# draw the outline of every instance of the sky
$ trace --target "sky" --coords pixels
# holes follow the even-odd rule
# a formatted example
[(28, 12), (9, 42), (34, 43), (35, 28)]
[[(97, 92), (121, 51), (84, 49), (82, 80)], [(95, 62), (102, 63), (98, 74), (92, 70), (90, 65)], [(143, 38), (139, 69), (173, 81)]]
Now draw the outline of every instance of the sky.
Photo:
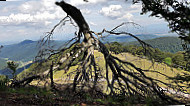
[[(8, 0), (6, 1), (0, 1), (0, 44), (5, 45), (10, 44), (17, 43), (26, 39), (34, 40), (38, 40), (42, 38), (48, 32), (62, 19), (66, 16), (66, 13), (59, 7), (55, 5), (55, 1), (62, 1), (60, 0)], [(124, 22), (134, 22), (140, 25), (138, 26), (134, 26), (129, 24), (124, 26), (122, 30), (124, 30), (134, 34), (147, 34), (168, 35), (176, 35), (173, 33), (169, 33), (169, 30), (167, 24), (163, 19), (159, 19), (154, 17), (150, 17), (149, 14), (144, 15), (140, 15), (141, 9), (141, 4), (134, 4), (129, 0), (128, 1), (124, 0), (88, 0), (88, 2), (84, 2), (83, 0), (65, 0), (65, 2), (69, 3), (75, 6), (80, 9), (90, 27), (91, 31), (101, 32), (104, 28), (110, 30), (116, 26)], [(74, 33), (77, 29), (68, 22), (66, 24), (61, 26), (56, 29), (53, 38), (56, 40), (66, 40), (74, 37)]]

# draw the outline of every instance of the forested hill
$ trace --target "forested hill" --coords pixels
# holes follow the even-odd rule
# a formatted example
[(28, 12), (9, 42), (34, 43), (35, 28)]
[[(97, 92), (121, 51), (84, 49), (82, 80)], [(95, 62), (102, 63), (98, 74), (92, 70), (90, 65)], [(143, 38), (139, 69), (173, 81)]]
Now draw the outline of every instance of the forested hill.
[[(8, 58), (10, 60), (19, 61), (23, 61), (25, 62), (33, 60), (35, 56), (36, 56), (38, 51), (38, 46), (37, 48), (38, 41), (26, 40), (25, 40), (21, 42), (16, 44), (8, 45), (4, 45), (4, 46), (1, 51), (0, 56), (0, 58)], [(113, 36), (111, 35), (107, 37), (103, 40), (102, 40), (104, 43), (116, 41), (119, 42), (128, 42), (135, 41), (135, 39), (133, 37), (129, 36)], [(154, 35), (145, 35), (141, 34), (143, 35), (135, 35), (141, 39), (145, 40), (150, 39), (156, 38), (160, 36)], [(53, 44), (57, 49), (61, 44), (62, 46), (65, 41), (59, 41), (55, 40), (57, 41), (52, 42), (52, 46)]]
[[(129, 42), (136, 41), (136, 39), (130, 36), (121, 35), (123, 36), (121, 36), (117, 35), (119, 36), (115, 35), (111, 35), (107, 37), (106, 37), (102, 39), (101, 38), (102, 42), (106, 43), (110, 42), (108, 43), (113, 42), (121, 42), (119, 43)], [(140, 34), (138, 35), (134, 35), (137, 37), (142, 40), (147, 40), (157, 38), (161, 36), (150, 34)]]
[[(183, 49), (181, 45), (181, 40), (177, 37), (159, 37), (161, 38), (157, 38), (148, 40), (144, 40), (144, 41), (152, 46), (152, 47), (160, 49), (161, 51), (175, 53), (179, 51), (183, 51)], [(130, 45), (128, 44), (133, 45), (140, 45), (139, 43), (135, 41), (135, 42), (124, 43), (126, 44), (124, 45)]]
[[(8, 58), (9, 60), (20, 61), (31, 61), (36, 55), (38, 51), (37, 45), (37, 41), (25, 40), (17, 44), (9, 45), (5, 45), (4, 48), (3, 47), (0, 54), (0, 58)], [(159, 48), (162, 51), (175, 53), (176, 52), (181, 51), (183, 50), (181, 46), (181, 42), (179, 38), (175, 37), (164, 37), (156, 38), (159, 36), (149, 35), (143, 35), (137, 37), (139, 37), (146, 42), (151, 45), (155, 48)], [(127, 36), (114, 36), (116, 37), (105, 39), (108, 40), (109, 40), (109, 42), (115, 41), (115, 40), (119, 42), (124, 43), (124, 41), (126, 45), (130, 44), (131, 45), (139, 45), (139, 43), (133, 40), (136, 40), (131, 37)], [(52, 44), (54, 45), (58, 45), (56, 46), (63, 44), (64, 41), (56, 41)], [(129, 41), (131, 40), (132, 42)]]
[[(8, 58), (9, 60), (20, 61), (26, 62), (29, 61), (33, 60), (34, 58), (37, 54), (39, 50), (38, 45), (38, 41), (26, 40), (23, 41), (17, 44), (7, 45), (5, 45), (2, 49), (0, 54), (0, 58)], [(60, 45), (65, 41), (54, 41), (53, 40), (52, 45), (56, 46), (54, 47), (57, 48), (59, 44)]]
[(27, 40), (25, 40), (17, 44), (7, 45), (4, 46), (1, 51), (0, 56), (2, 58), (7, 58), (11, 60), (18, 61), (30, 61), (32, 57), (33, 58), (36, 55), (37, 51), (37, 41)]

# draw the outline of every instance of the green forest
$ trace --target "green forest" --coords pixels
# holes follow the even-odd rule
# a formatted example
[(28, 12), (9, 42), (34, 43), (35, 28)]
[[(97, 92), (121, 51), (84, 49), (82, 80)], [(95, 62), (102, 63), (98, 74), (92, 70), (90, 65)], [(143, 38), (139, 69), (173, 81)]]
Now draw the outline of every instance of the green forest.
[[(54, 2), (36, 1), (31, 0), (30, 2), (22, 1), (16, 3), (25, 3), (16, 8), (24, 14), (11, 14), (8, 19), (3, 12), (7, 12), (7, 8), (3, 8), (0, 18), (1, 27), (3, 28), (12, 24), (11, 28), (22, 26), (22, 30), (12, 31), (16, 40), (19, 34), (25, 34), (25, 36), (30, 33), (34, 34), (43, 32), (41, 28), (45, 28), (49, 25), (52, 25), (48, 32), (44, 33), (40, 40), (20, 40), (20, 43), (12, 43), (0, 46), (0, 104), (5, 105), (34, 105), (79, 106), (94, 106), (98, 105), (107, 106), (131, 106), (135, 105), (139, 106), (183, 105), (188, 105), (190, 101), (190, 27), (190, 2), (186, 0), (135, 0), (131, 1), (130, 8), (126, 7), (122, 7), (124, 4), (129, 5), (127, 1), (101, 1), (81, 0), (80, 2), (63, 0)], [(141, 8), (138, 14), (144, 16), (149, 15), (148, 19), (164, 19), (156, 22), (165, 22), (169, 31), (175, 35), (164, 36), (157, 35), (153, 27), (157, 30), (160, 24), (153, 24), (148, 32), (154, 31), (156, 34), (143, 34), (139, 24), (130, 20), (135, 17), (136, 12), (135, 8), (139, 9), (139, 5)], [(64, 31), (72, 34), (73, 38), (68, 37), (67, 40), (61, 40), (55, 37), (62, 35)], [(103, 21), (94, 23), (89, 19), (99, 18), (108, 19), (102, 16), (109, 17), (112, 21), (105, 23)], [(109, 24), (112, 28), (104, 28), (100, 31), (96, 32), (100, 23)], [(85, 6), (89, 5), (95, 10), (93, 11), (80, 9), (82, 4)], [(100, 11), (95, 11), (100, 5), (106, 6), (110, 3), (109, 7), (102, 7)], [(141, 22), (148, 26), (149, 22), (140, 19), (136, 21)], [(123, 15), (128, 9), (135, 13)], [(129, 22), (118, 23), (121, 19), (127, 19)], [(35, 30), (29, 31), (25, 29), (32, 26)], [(92, 3), (96, 3), (97, 7), (92, 7)], [(3, 32), (0, 37), (6, 38)], [(30, 17), (37, 11), (37, 15)], [(10, 3), (10, 8), (15, 7)], [(37, 27), (34, 27), (36, 24), (41, 24)], [(92, 11), (94, 16), (89, 15)], [(115, 5), (118, 3), (123, 3), (120, 5)], [(70, 28), (72, 27), (76, 30), (74, 31)], [(100, 13), (101, 16), (95, 16)], [(35, 4), (35, 8), (31, 7)], [(137, 29), (138, 33), (133, 28)], [(32, 14), (25, 14), (29, 12)], [(166, 31), (162, 29), (160, 31)]]
[[(154, 59), (154, 61), (167, 64), (168, 65), (175, 68), (179, 68), (187, 70), (186, 67), (187, 62), (189, 62), (184, 59), (184, 54), (185, 52), (181, 50), (182, 48), (178, 41), (177, 43), (176, 43), (172, 45), (171, 43), (178, 40), (178, 38), (172, 37), (165, 37), (161, 38), (157, 38), (152, 40), (148, 40), (145, 42), (149, 42), (149, 44), (154, 48), (151, 48), (151, 52), (153, 53), (149, 53), (152, 55), (147, 54), (145, 49), (136, 42), (132, 42), (127, 44), (117, 43), (119, 42), (113, 42), (109, 44), (106, 44), (107, 48), (112, 52), (116, 54), (122, 53), (123, 52), (127, 52), (133, 54), (133, 55), (142, 57), (144, 56), (148, 59)], [(166, 39), (166, 41), (165, 42), (161, 39)], [(164, 52), (167, 51), (169, 52)], [(158, 40), (159, 39), (161, 40)]]
[[(181, 44), (182, 40), (176, 37), (159, 37), (161, 38), (157, 38), (149, 40), (143, 40), (147, 43), (150, 44), (153, 48), (157, 48), (164, 52), (168, 52), (175, 53), (181, 51), (183, 51), (183, 48)], [(131, 43), (126, 43), (126, 45), (135, 45), (139, 46), (141, 45), (137, 42), (129, 42)]]

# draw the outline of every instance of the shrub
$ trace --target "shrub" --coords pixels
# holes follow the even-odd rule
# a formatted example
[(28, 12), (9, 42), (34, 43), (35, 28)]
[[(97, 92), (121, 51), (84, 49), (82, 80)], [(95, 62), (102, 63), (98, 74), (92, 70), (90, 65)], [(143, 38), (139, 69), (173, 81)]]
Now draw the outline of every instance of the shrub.
[(6, 88), (7, 85), (9, 81), (8, 76), (2, 75), (0, 75), (0, 89)]

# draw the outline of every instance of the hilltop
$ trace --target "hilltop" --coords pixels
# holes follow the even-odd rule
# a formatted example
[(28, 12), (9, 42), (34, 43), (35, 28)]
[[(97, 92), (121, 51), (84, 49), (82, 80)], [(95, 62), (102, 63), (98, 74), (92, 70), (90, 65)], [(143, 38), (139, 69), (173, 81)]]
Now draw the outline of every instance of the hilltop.
[[(2, 48), (0, 55), (0, 58), (8, 58), (9, 60), (20, 61), (26, 62), (29, 61), (33, 60), (37, 54), (39, 50), (39, 45), (38, 41), (26, 40), (25, 40), (21, 42), (16, 44), (6, 45)], [(56, 48), (59, 48), (57, 47), (66, 41), (52, 41), (51, 47), (52, 46), (54, 46), (54, 50)]]
[[(181, 39), (180, 39), (177, 37), (160, 37), (158, 38), (146, 40), (143, 41), (149, 44), (154, 48), (157, 48), (164, 52), (168, 52), (175, 53), (181, 51), (183, 51), (183, 49), (181, 45)], [(135, 41), (133, 42), (128, 42), (124, 44), (126, 45), (138, 45), (140, 46), (139, 42)]]

